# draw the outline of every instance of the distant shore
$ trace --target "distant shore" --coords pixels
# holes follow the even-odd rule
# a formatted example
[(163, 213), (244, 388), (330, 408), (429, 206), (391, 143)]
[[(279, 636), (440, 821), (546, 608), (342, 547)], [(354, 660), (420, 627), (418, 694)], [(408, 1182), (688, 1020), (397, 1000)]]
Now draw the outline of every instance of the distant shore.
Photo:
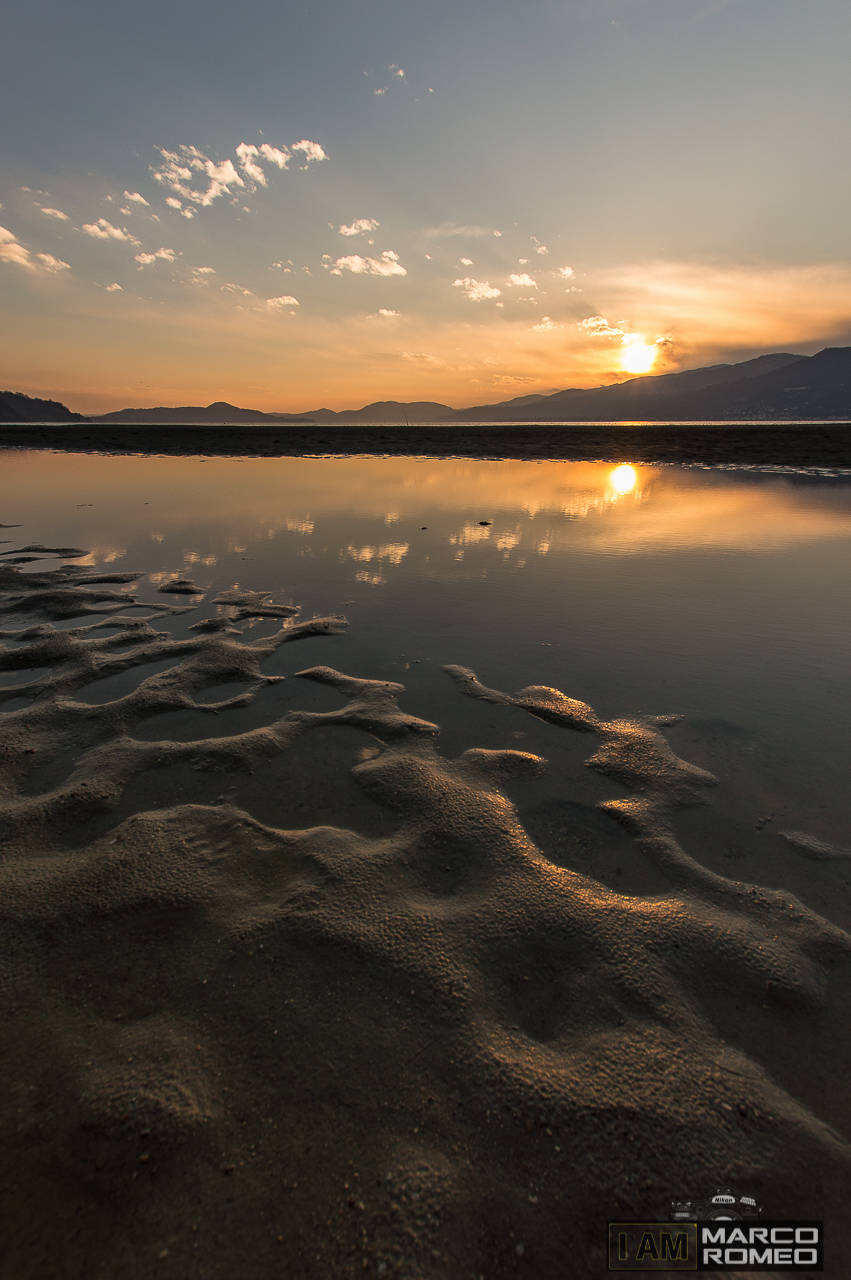
[(0, 448), (20, 447), (85, 452), (223, 456), (400, 455), (494, 459), (552, 459), (617, 462), (776, 465), (799, 467), (851, 467), (851, 423), (791, 423), (602, 425), (598, 424), (444, 424), (405, 426), (370, 425), (312, 425), (212, 426), (120, 424), (0, 424)]

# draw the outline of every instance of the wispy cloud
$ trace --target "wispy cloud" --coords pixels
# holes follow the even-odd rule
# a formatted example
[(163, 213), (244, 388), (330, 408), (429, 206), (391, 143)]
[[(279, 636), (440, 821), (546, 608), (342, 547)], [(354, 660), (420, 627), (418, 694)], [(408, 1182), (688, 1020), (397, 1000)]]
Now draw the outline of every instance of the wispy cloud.
[(235, 149), (239, 164), (247, 177), (256, 184), (265, 187), (268, 181), (264, 171), (257, 161), (260, 155), (259, 146), (242, 142)]
[(210, 277), (216, 274), (215, 269), (209, 266), (192, 267), (189, 283), (193, 284), (207, 286), (210, 282)]
[(292, 309), (298, 307), (300, 304), (298, 299), (290, 295), (282, 295), (275, 297), (266, 299), (266, 308), (271, 311), (280, 311), (286, 309)]
[(321, 145), (313, 141), (304, 139), (292, 145), (292, 151), (302, 153), (304, 157), (305, 163), (303, 167), (307, 168), (308, 163), (319, 162), (327, 159), (327, 154)]
[(512, 273), (508, 278), (507, 284), (512, 287), (524, 287), (536, 289), (538, 288), (537, 282), (527, 273)]
[(459, 259), (459, 265), (468, 267), (473, 265), (473, 260), (467, 257), (463, 257)]
[(171, 263), (175, 261), (177, 254), (173, 249), (162, 247), (154, 252), (141, 252), (135, 255), (135, 260), (139, 265), (139, 269), (154, 264), (157, 260), (161, 260)]
[(543, 243), (536, 237), (532, 235), (531, 240), (534, 246), (536, 254), (544, 256), (549, 254), (549, 249), (547, 245)]
[(495, 299), (501, 296), (501, 289), (491, 286), (489, 282), (482, 282), (470, 277), (455, 279), (452, 287), (462, 289), (468, 300), (472, 302)]
[[(245, 184), (230, 158), (217, 163), (192, 145), (180, 144), (176, 151), (159, 148), (163, 162), (160, 168), (152, 170), (153, 178), (182, 198), (203, 207), (208, 207), (216, 199), (230, 192), (232, 187), (244, 188)], [(200, 179), (202, 187), (193, 186)]]
[[(387, 69), (391, 82), (396, 81), (406, 81), (406, 73), (402, 67), (395, 63), (390, 65)], [(384, 96), (388, 91), (389, 85), (374, 88), (372, 93), (376, 96)]]
[(601, 315), (594, 315), (583, 319), (578, 322), (579, 327), (592, 336), (601, 338), (622, 339), (626, 336), (625, 330), (619, 327), (611, 325), (606, 318)]
[(386, 308), (379, 308), (377, 314), (380, 317), (390, 319), (399, 318), (401, 314), (400, 311)]
[(50, 217), (62, 221), (69, 221), (69, 216), (61, 210), (54, 208), (40, 206), (41, 212)]
[(339, 234), (345, 237), (352, 237), (373, 232), (379, 228), (380, 224), (378, 220), (370, 218), (362, 218), (354, 220), (350, 225), (343, 224), (338, 227)]
[(575, 269), (570, 266), (564, 266), (557, 269), (556, 276), (562, 279), (567, 280), (572, 279), (575, 275)]
[(36, 262), (40, 268), (52, 274), (58, 273), (66, 270), (70, 270), (70, 264), (48, 253), (36, 253), (35, 258)]
[(19, 241), (14, 233), (4, 227), (0, 227), (0, 261), (20, 266), (35, 272), (41, 271), (50, 274), (54, 274), (70, 269), (70, 264), (48, 253), (32, 253), (29, 248)]
[(394, 250), (385, 250), (377, 257), (364, 257), (360, 255), (350, 255), (336, 259), (329, 269), (332, 275), (341, 275), (345, 272), (361, 275), (370, 275), (386, 277), (395, 276), (407, 276), (407, 270), (399, 260), (399, 256)]
[(104, 287), (107, 292), (118, 292), (123, 291), (123, 288), (119, 282), (113, 282), (108, 285)]
[(533, 325), (532, 326), (532, 330), (540, 332), (549, 332), (557, 329), (560, 327), (548, 316), (543, 316), (540, 321)]
[(229, 158), (217, 160), (192, 145), (179, 144), (175, 151), (158, 147), (163, 163), (152, 168), (153, 177), (183, 201), (202, 207), (208, 207), (217, 199), (246, 187), (246, 181), (254, 187), (267, 187), (269, 178), (263, 168), (264, 162), (282, 170), (287, 168), (294, 153), (299, 153), (303, 161), (299, 167), (303, 169), (328, 157), (321, 144), (304, 138), (289, 147), (241, 142), (234, 149), (236, 164)]
[(424, 234), (427, 239), (454, 238), (479, 238), (492, 237), (501, 238), (502, 234), (500, 230), (489, 227), (473, 224), (459, 224), (448, 221), (437, 226), (424, 229)]
[(137, 204), (148, 209), (150, 206), (148, 201), (138, 192), (130, 192), (129, 190), (125, 190), (122, 197), (129, 203)]
[[(287, 169), (291, 155), (290, 151), (285, 147), (278, 148), (266, 143), (262, 143), (259, 148), (260, 155), (266, 160), (281, 170)], [(323, 150), (321, 157), (315, 157), (321, 159), (327, 158)]]
[(102, 240), (113, 240), (128, 243), (138, 247), (141, 242), (125, 229), (115, 226), (105, 218), (101, 217), (96, 223), (84, 224), (81, 229), (88, 236)]

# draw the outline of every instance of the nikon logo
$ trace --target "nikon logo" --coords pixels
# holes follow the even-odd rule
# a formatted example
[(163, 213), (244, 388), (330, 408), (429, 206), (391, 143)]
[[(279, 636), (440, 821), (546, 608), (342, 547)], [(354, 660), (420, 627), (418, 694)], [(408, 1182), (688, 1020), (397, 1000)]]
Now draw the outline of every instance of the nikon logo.
[(608, 1223), (608, 1271), (741, 1271), (818, 1272), (823, 1270), (823, 1223), (810, 1221), (773, 1221), (745, 1222), (716, 1220), (709, 1222)]

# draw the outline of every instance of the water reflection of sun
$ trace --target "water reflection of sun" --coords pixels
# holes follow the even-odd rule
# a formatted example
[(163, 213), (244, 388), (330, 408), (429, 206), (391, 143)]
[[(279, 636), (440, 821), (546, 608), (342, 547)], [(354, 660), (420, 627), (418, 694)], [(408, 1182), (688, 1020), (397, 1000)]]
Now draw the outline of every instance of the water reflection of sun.
[(633, 492), (636, 486), (638, 477), (634, 467), (625, 464), (617, 467), (610, 473), (609, 482), (613, 490), (620, 495), (624, 495)]

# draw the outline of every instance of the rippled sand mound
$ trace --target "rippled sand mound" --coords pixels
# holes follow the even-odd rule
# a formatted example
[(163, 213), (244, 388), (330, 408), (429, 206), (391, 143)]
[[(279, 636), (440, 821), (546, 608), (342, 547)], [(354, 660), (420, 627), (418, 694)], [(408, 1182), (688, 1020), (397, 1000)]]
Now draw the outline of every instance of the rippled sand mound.
[[(462, 716), (469, 697), (545, 721), (587, 747), (587, 763), (611, 791), (598, 810), (571, 800), (568, 783), (536, 752), (475, 748), (452, 760), (440, 752), (440, 726), (405, 712), (405, 687), (312, 665), (284, 684), (262, 668), (283, 644), (327, 634), (335, 663), (345, 665), (344, 619), (306, 619), (262, 593), (227, 593), (206, 606), (181, 582), (199, 621), (180, 639), (168, 627), (188, 605), (138, 603), (131, 575), (94, 575), (81, 568), (19, 570), (7, 556), (0, 572), (0, 889), (4, 1083), (1, 1096), (4, 1276), (602, 1276), (607, 1218), (664, 1218), (672, 1197), (704, 1194), (721, 1180), (752, 1190), (775, 1216), (824, 1216), (841, 1224), (851, 1159), (846, 1127), (848, 936), (790, 894), (733, 881), (707, 868), (676, 840), (676, 814), (712, 802), (714, 778), (676, 755), (662, 731), (674, 718), (602, 720), (589, 705), (544, 686), (509, 694), (486, 687), (471, 670), (448, 666)], [(619, 889), (581, 871), (520, 821), (523, 796), (542, 780), (587, 847), (618, 850)], [(842, 1275), (840, 1233), (828, 1230), (828, 1254)]]

